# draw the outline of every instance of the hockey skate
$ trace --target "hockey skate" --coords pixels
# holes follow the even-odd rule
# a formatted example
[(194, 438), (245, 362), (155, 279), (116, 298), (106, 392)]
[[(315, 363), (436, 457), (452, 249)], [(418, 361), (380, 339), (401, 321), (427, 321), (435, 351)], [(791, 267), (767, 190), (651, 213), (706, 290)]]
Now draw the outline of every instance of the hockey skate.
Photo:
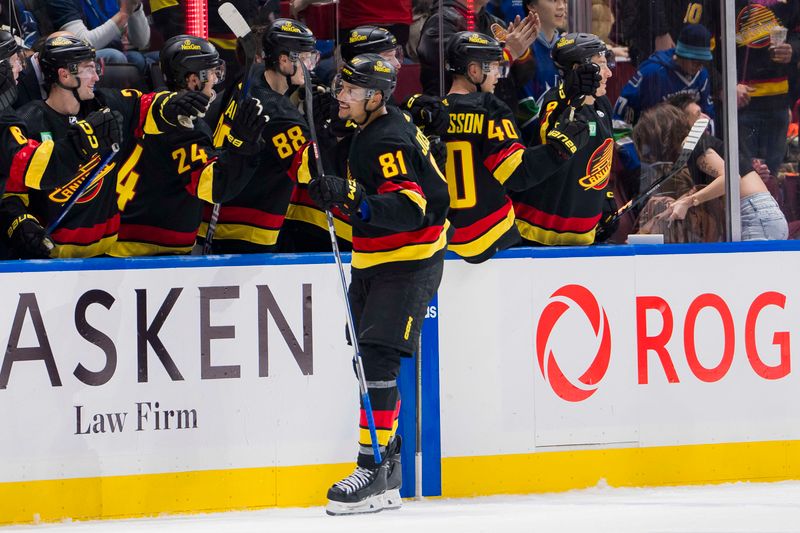
[(389, 510), (400, 509), (402, 506), (402, 499), (400, 495), (400, 491), (402, 484), (401, 445), (402, 441), (400, 435), (396, 435), (387, 448), (387, 456), (386, 460), (387, 474), (387, 487), (383, 499), (383, 508)]
[(385, 462), (375, 468), (365, 468), (358, 465), (353, 473), (333, 485), (327, 493), (328, 503), (326, 507), (326, 513), (333, 516), (354, 514), (373, 513), (383, 510), (384, 506), (384, 495), (387, 485), (387, 466)]

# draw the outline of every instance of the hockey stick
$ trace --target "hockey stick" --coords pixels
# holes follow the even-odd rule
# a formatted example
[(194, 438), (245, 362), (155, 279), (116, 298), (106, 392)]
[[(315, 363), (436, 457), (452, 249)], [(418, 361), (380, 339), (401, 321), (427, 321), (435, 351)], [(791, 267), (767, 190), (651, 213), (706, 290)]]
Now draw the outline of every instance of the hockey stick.
[(50, 236), (63, 220), (75, 204), (81, 198), (88, 188), (95, 180), (100, 173), (107, 167), (115, 155), (119, 152), (120, 148), (118, 144), (114, 143), (111, 148), (111, 152), (102, 160), (95, 171), (87, 178), (83, 182), (73, 194), (63, 208), (59, 215), (46, 229), (46, 235)]
[[(245, 67), (243, 87), (240, 102), (246, 98), (249, 91), (252, 67), (254, 63), (256, 51), (256, 36), (238, 10), (232, 3), (226, 1), (218, 9), (218, 14), (237, 38), (245, 55)], [(221, 205), (218, 203), (214, 203), (206, 234), (202, 252), (205, 256), (211, 252), (211, 246), (218, 222)]]
[(670, 168), (670, 171), (655, 180), (645, 191), (629, 201), (600, 223), (605, 226), (609, 226), (613, 224), (632, 209), (640, 205), (650, 197), (658, 188), (663, 183), (674, 176), (683, 169), (704, 132), (709, 124), (709, 119), (702, 117), (697, 119), (683, 142), (680, 155)]
[[(339, 271), (346, 311), (347, 326), (350, 333), (350, 337), (354, 351), (354, 360), (361, 398), (368, 424), (376, 464), (380, 464), (382, 460), (373, 413), (367, 387), (354, 321), (348, 295), (348, 288), (336, 234), (333, 216), (329, 209), (325, 213), (335, 260)], [(304, 63), (300, 61), (304, 76), (306, 118), (312, 139), (312, 143), (318, 176), (320, 180), (324, 174), (322, 161), (319, 151), (316, 131), (313, 116), (313, 109), (310, 73)]]

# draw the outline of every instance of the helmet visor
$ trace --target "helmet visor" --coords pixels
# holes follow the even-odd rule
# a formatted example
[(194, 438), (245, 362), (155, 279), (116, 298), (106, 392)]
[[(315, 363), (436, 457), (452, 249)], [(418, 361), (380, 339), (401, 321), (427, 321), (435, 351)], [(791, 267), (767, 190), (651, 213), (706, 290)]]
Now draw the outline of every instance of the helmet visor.
[(79, 64), (77, 67), (76, 77), (84, 81), (93, 79), (95, 77), (102, 77), (103, 73), (103, 65), (101, 62), (91, 61), (87, 61)]
[(341, 75), (337, 75), (334, 79), (332, 86), (333, 94), (338, 101), (345, 103), (352, 103), (369, 99), (374, 94), (374, 90), (356, 86), (350, 83), (345, 82), (341, 77)]
[(306, 51), (295, 54), (293, 54), (291, 58), (293, 61), (298, 60), (302, 62), (308, 70), (313, 70), (319, 62), (320, 55), (319, 51), (315, 50), (313, 51)]
[(203, 72), (205, 79), (202, 79), (201, 75), (201, 79), (204, 83), (210, 79), (212, 75), (216, 77), (215, 85), (220, 83), (224, 81), (226, 73), (226, 63), (222, 61), (222, 63)]
[(483, 62), (482, 67), (483, 71), (488, 74), (494, 74), (500, 78), (506, 78), (510, 70), (510, 65), (508, 61), (492, 61), (490, 62)]
[(392, 49), (381, 52), (377, 55), (379, 55), (393, 66), (396, 70), (399, 69), (404, 59), (403, 48), (399, 45)]

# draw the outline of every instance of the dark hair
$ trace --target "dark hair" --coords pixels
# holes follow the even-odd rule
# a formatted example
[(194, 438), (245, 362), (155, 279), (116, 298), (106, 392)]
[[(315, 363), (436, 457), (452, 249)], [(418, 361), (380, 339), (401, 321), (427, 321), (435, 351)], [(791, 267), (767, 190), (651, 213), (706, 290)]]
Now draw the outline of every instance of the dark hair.
[(684, 110), (690, 104), (699, 102), (699, 97), (696, 93), (690, 92), (680, 92), (668, 97), (666, 100), (666, 102), (682, 110)]
[(668, 103), (661, 103), (643, 112), (633, 130), (633, 139), (642, 161), (648, 163), (659, 161), (675, 161), (678, 157), (682, 144), (690, 129), (689, 121), (685, 111)]

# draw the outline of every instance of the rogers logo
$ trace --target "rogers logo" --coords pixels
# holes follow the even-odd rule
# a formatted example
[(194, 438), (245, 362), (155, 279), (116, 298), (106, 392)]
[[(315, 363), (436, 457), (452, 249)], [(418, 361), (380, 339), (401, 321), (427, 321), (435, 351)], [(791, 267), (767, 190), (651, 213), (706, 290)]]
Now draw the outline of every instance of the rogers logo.
[[(559, 397), (569, 402), (579, 402), (587, 399), (595, 393), (609, 366), (611, 351), (611, 341), (609, 325), (605, 310), (601, 307), (591, 291), (580, 285), (573, 284), (563, 286), (552, 294), (539, 319), (536, 334), (536, 350), (539, 367), (543, 377)], [(598, 349), (588, 369), (574, 382), (565, 376), (558, 364), (553, 348), (550, 343), (550, 336), (556, 324), (565, 312), (571, 308), (578, 308), (586, 315), (599, 342)], [(561, 353), (560, 358), (570, 354)]]

